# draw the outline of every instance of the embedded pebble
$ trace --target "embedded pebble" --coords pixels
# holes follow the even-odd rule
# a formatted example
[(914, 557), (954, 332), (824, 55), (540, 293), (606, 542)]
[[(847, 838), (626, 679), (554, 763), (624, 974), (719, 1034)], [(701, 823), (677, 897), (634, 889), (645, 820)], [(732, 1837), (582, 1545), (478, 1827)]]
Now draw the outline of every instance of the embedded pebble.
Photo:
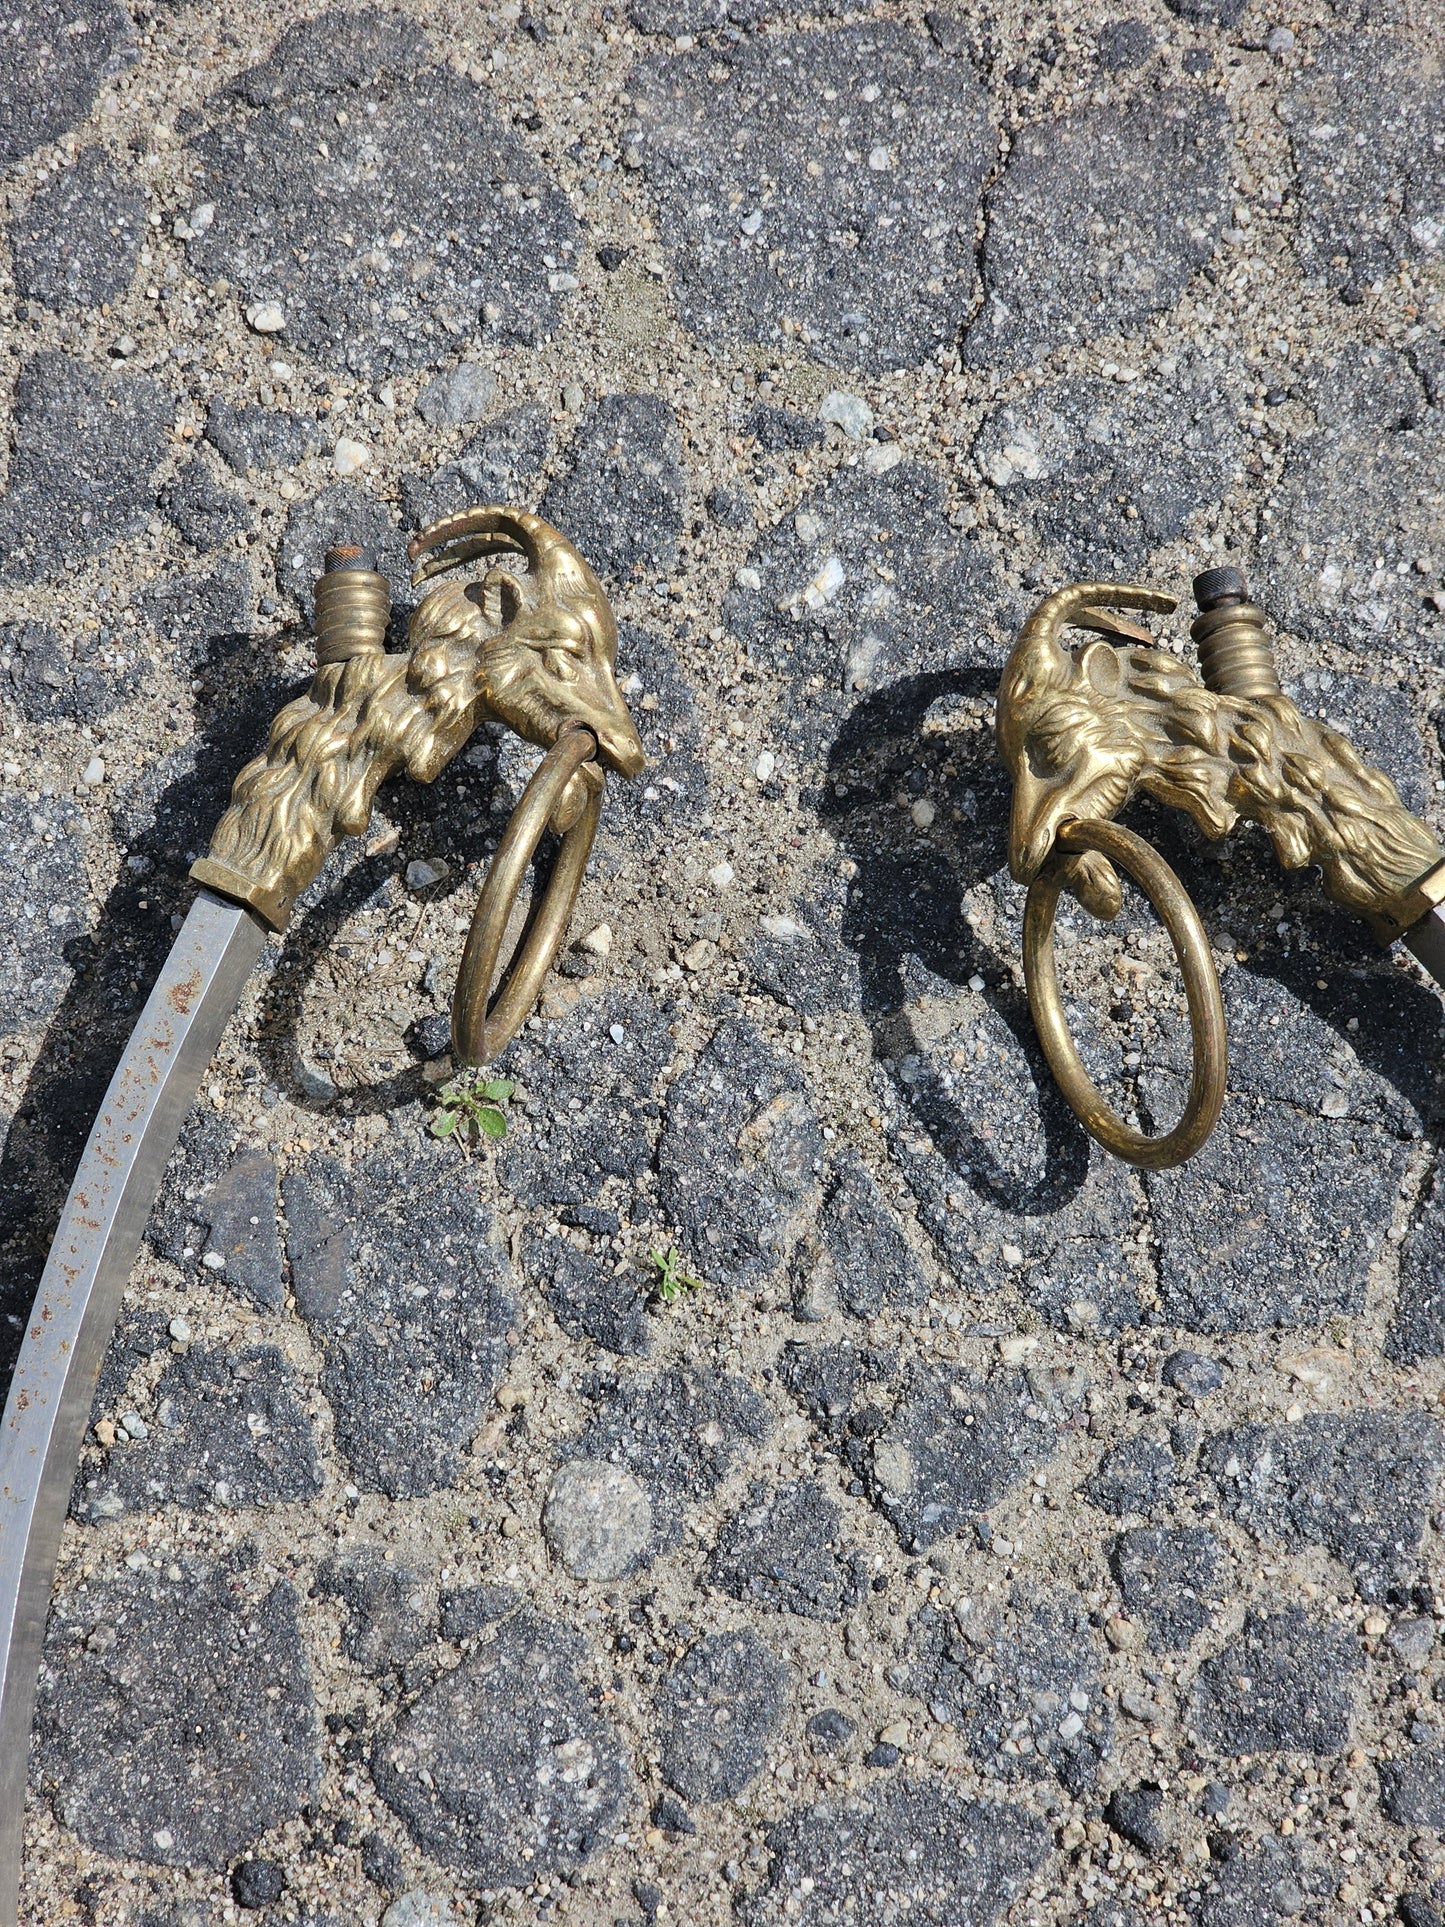
[(1404, 1585), (1425, 1528), (1434, 1478), (1445, 1462), (1445, 1428), (1423, 1411), (1408, 1408), (1398, 1412), (1313, 1413), (1285, 1425), (1248, 1424), (1227, 1429), (1206, 1440), (1199, 1453), (1199, 1472), (1211, 1483), (1224, 1515), (1244, 1521), (1260, 1536), (1290, 1546), (1325, 1545), (1352, 1573), (1365, 1599), (1386, 1598), (1392, 1586)]
[(238, 1564), (201, 1565), (188, 1558), (186, 1568), (136, 1568), (114, 1578), (93, 1578), (68, 1591), (50, 1615), (36, 1717), (38, 1767), (63, 1824), (100, 1851), (155, 1865), (223, 1871), (244, 1848), (315, 1798), (321, 1774), (312, 1683), (299, 1629), (300, 1601), (284, 1579), (257, 1589)]
[(318, 1592), (344, 1602), (345, 1621), (341, 1644), (343, 1652), (371, 1676), (382, 1676), (405, 1665), (425, 1643), (431, 1629), (425, 1607), (426, 1575), (399, 1562), (389, 1563), (375, 1548), (363, 1547), (342, 1552), (318, 1565), (316, 1579)]
[[(1368, 660), (1385, 651), (1408, 658), (1423, 651), (1440, 654), (1439, 610), (1424, 599), (1426, 590), (1439, 586), (1437, 481), (1445, 455), (1445, 430), (1415, 367), (1402, 353), (1349, 345), (1301, 370), (1300, 398), (1314, 416), (1310, 428), (1289, 439), (1273, 525), (1264, 531), (1257, 593), (1280, 624), (1306, 637), (1315, 650), (1339, 642)], [(1411, 565), (1417, 556), (1425, 565), (1424, 577)], [(1374, 259), (1377, 241), (1362, 241)]]
[(789, 1670), (750, 1628), (735, 1632), (710, 1635), (698, 1641), (668, 1677), (661, 1696), (663, 1777), (686, 1800), (699, 1804), (736, 1798), (760, 1770), (767, 1747), (783, 1718), (790, 1679)]
[(279, 302), (272, 300), (261, 300), (249, 304), (245, 312), (248, 325), (256, 332), (262, 334), (273, 334), (282, 332), (287, 324), (284, 310)]
[(1354, 1711), (1354, 1682), (1363, 1662), (1360, 1647), (1351, 1633), (1293, 1606), (1273, 1614), (1250, 1610), (1241, 1634), (1199, 1669), (1189, 1709), (1189, 1723), (1199, 1730), (1203, 1745), (1228, 1755), (1281, 1751), (1329, 1755), (1339, 1752), (1348, 1742)]
[(1438, 116), (1438, 76), (1408, 38), (1387, 29), (1364, 37), (1352, 31), (1321, 34), (1284, 107), (1296, 169), (1300, 215), (1299, 251), (1307, 271), (1357, 295), (1377, 276), (1394, 273), (1400, 263), (1438, 261), (1445, 236), (1445, 154), (1420, 132)]
[(652, 1506), (645, 1488), (626, 1471), (601, 1461), (573, 1461), (561, 1467), (554, 1476), (542, 1514), (543, 1531), (556, 1559), (577, 1579), (619, 1580), (646, 1561), (653, 1544)]
[(769, 1493), (759, 1480), (750, 1486), (745, 1507), (722, 1525), (709, 1571), (710, 1582), (744, 1602), (819, 1620), (836, 1620), (863, 1596), (865, 1562), (860, 1554), (841, 1550), (839, 1510), (814, 1481), (788, 1482)]
[[(434, 59), (421, 28), (399, 15), (360, 9), (294, 22), (263, 60), (209, 100), (190, 145), (205, 167), (207, 193), (217, 210), (210, 228), (186, 243), (189, 265), (206, 282), (227, 275), (283, 309), (287, 336), (328, 366), (362, 368), (374, 378), (435, 362), (459, 335), (482, 330), (493, 340), (537, 343), (557, 324), (563, 297), (551, 290), (543, 253), (566, 256), (578, 230), (568, 202), (489, 90)], [(346, 181), (343, 216), (334, 197), (339, 177)], [(430, 250), (445, 241), (444, 266)]]
[(144, 376), (107, 373), (67, 354), (45, 348), (22, 363), (14, 387), (12, 445), (6, 488), (0, 503), (0, 581), (38, 581), (141, 530), (155, 501), (153, 477), (165, 456), (174, 413), (173, 400), (159, 384)]
[[(879, 370), (917, 364), (955, 338), (974, 296), (973, 233), (979, 188), (995, 149), (986, 98), (970, 61), (943, 56), (924, 34), (900, 21), (871, 20), (788, 37), (785, 56), (768, 36), (743, 32), (720, 64), (715, 47), (689, 45), (639, 61), (629, 80), (637, 118), (632, 153), (660, 210), (660, 235), (684, 325), (705, 340), (778, 342), (800, 333), (816, 361), (827, 367)], [(724, 9), (694, 2), (687, 10), (689, 27), (722, 24)]]
[(449, 1900), (445, 1895), (414, 1888), (393, 1901), (382, 1916), (381, 1927), (459, 1927), (459, 1920)]
[(987, 200), (988, 240), (983, 252), (984, 303), (966, 336), (965, 352), (971, 365), (1009, 370), (1103, 334), (1129, 334), (1179, 296), (1194, 273), (1210, 259), (1229, 214), (1228, 121), (1221, 99), (1178, 87), (1154, 94), (1146, 116), (1131, 102), (1115, 102), (1032, 121), (1021, 131)]
[(333, 453), (333, 466), (337, 474), (344, 477), (352, 476), (370, 463), (371, 451), (365, 443), (351, 437), (340, 437), (336, 443)]
[(282, 1181), (292, 1293), (322, 1355), (321, 1384), (334, 1415), (336, 1441), (355, 1481), (399, 1500), (458, 1483), (470, 1462), (470, 1447), (488, 1415), (509, 1354), (505, 1341), (515, 1310), (506, 1253), (493, 1236), (493, 1221), (459, 1162), (432, 1139), (379, 1149), (367, 1162), (348, 1169), (324, 1152), (311, 1152)]
[(69, 5), (48, 4), (46, 0), (16, 0), (6, 12), (5, 74), (0, 99), (0, 166), (7, 167), (43, 144), (54, 141), (89, 115), (104, 76), (133, 52), (134, 30), (129, 16), (111, 0), (71, 0)]
[(1193, 1398), (1203, 1398), (1219, 1389), (1223, 1382), (1223, 1370), (1217, 1361), (1193, 1351), (1183, 1350), (1169, 1354), (1160, 1372), (1164, 1383)]
[(473, 361), (464, 361), (454, 369), (436, 377), (424, 385), (417, 397), (416, 410), (432, 428), (452, 428), (482, 420), (497, 394), (497, 381), (493, 370)]
[[(786, 1813), (766, 1830), (771, 1853), (764, 1886), (747, 1911), (748, 1927), (777, 1927), (800, 1920), (807, 1927), (845, 1919), (857, 1927), (891, 1927), (901, 1919), (968, 1922), (989, 1927), (1018, 1900), (1050, 1849), (1049, 1828), (1023, 1805), (997, 1799), (975, 1800), (955, 1792), (943, 1780), (909, 1776), (848, 1795), (830, 1795)], [(897, 1749), (880, 1744), (868, 1758), (880, 1767), (896, 1763)]]
[(231, 1889), (237, 1904), (248, 1911), (270, 1906), (280, 1900), (286, 1884), (283, 1870), (277, 1862), (263, 1857), (242, 1859), (231, 1871)]
[(814, 1752), (836, 1754), (846, 1748), (857, 1733), (857, 1722), (837, 1708), (828, 1708), (812, 1716), (807, 1723), (806, 1731)]
[(822, 422), (839, 426), (851, 439), (862, 440), (871, 433), (874, 419), (872, 410), (863, 398), (845, 391), (833, 390), (825, 396), (819, 406), (818, 415)]
[(146, 210), (145, 195), (137, 179), (115, 163), (107, 148), (97, 145), (85, 148), (72, 165), (61, 169), (40, 187), (10, 227), (16, 291), (21, 297), (41, 301), (54, 308), (96, 307), (121, 295), (130, 279), (140, 249)]
[(677, 418), (672, 408), (657, 394), (617, 393), (600, 400), (580, 422), (570, 448), (568, 471), (550, 484), (541, 507), (546, 518), (566, 531), (594, 567), (620, 585), (641, 571), (668, 568), (675, 557), (682, 520), (685, 492)]
[(378, 1791), (424, 1853), (485, 1887), (519, 1886), (539, 1877), (569, 1873), (609, 1846), (635, 1796), (626, 1747), (614, 1726), (592, 1709), (577, 1675), (589, 1652), (579, 1636), (524, 1610), (504, 1620), (493, 1637), (455, 1667), (431, 1681), (378, 1735), (369, 1764)]

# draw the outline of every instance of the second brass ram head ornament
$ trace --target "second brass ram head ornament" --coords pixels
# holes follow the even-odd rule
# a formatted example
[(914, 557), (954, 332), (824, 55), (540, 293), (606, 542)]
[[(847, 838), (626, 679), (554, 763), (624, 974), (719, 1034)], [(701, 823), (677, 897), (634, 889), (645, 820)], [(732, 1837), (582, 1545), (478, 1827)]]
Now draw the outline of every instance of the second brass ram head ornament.
[[(1050, 1066), (1084, 1126), (1117, 1155), (1147, 1168), (1166, 1168), (1193, 1154), (1210, 1135), (1223, 1101), (1226, 1066), (1223, 1006), (1208, 938), (1181, 882), (1141, 838), (1111, 821), (1138, 790), (1188, 813), (1207, 837), (1224, 838), (1241, 819), (1261, 823), (1286, 869), (1318, 864), (1328, 898), (1367, 920), (1384, 944), (1403, 937), (1438, 978), (1445, 966), (1445, 928), (1435, 911), (1445, 898), (1445, 852), (1427, 827), (1405, 809), (1390, 778), (1364, 760), (1344, 736), (1302, 713), (1279, 686), (1266, 625), (1237, 570), (1217, 568), (1195, 579), (1198, 614), (1191, 632), (1200, 653), (1201, 670), (1153, 644), (1148, 630), (1112, 610), (1173, 611), (1175, 599), (1148, 589), (1109, 582), (1079, 582), (1043, 600), (1025, 625), (1003, 671), (997, 709), (997, 745), (1014, 781), (1009, 846), (1010, 872), (1031, 890), (1025, 916), (1024, 960), (1031, 1007)], [(1191, 1091), (1178, 1125), (1158, 1138), (1133, 1130), (1106, 1104), (1086, 1074), (1064, 1019), (1052, 951), (1053, 916), (1059, 892), (1066, 889), (1097, 917), (1115, 917), (1123, 899), (1115, 864), (1129, 871), (1151, 897), (1175, 943), (1183, 971), (1196, 1053)], [(1069, 627), (1097, 633), (1071, 652), (1060, 639)]]

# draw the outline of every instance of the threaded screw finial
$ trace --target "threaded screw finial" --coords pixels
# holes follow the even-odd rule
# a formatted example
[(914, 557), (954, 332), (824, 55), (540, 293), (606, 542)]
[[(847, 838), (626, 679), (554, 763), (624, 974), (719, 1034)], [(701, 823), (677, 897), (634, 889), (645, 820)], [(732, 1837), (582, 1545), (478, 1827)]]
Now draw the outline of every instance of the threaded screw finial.
[(376, 566), (374, 553), (365, 546), (349, 543), (339, 543), (327, 549), (324, 559), (324, 572), (331, 573), (347, 570), (374, 571)]
[(1238, 568), (1225, 566), (1204, 571), (1194, 579), (1193, 590), (1199, 612), (1190, 628), (1199, 654), (1201, 675), (1206, 687), (1215, 693), (1248, 701), (1282, 694), (1263, 612), (1249, 600), (1245, 577)]

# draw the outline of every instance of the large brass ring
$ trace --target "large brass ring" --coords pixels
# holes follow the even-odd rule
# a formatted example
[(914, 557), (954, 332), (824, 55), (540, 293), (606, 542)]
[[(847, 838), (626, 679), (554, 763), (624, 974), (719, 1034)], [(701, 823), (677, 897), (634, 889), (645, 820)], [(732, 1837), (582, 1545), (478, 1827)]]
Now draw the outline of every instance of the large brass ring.
[[(1103, 821), (1074, 822), (1062, 826), (1050, 857), (1029, 888), (1024, 919), (1024, 969), (1031, 1012), (1044, 1053), (1060, 1089), (1087, 1132), (1116, 1156), (1144, 1169), (1161, 1170), (1180, 1164), (1204, 1145), (1217, 1122), (1226, 1092), (1227, 1040), (1222, 998), (1211, 950), (1199, 915), (1180, 879), (1148, 843), (1120, 825)], [(1166, 1135), (1151, 1138), (1130, 1128), (1106, 1103), (1089, 1078), (1070, 1033), (1063, 1009), (1053, 954), (1053, 927), (1067, 856), (1095, 850), (1126, 872), (1146, 895), (1170, 935), (1183, 977), (1193, 1040), (1193, 1068), (1189, 1096), (1180, 1119)]]
[(596, 737), (582, 725), (566, 728), (531, 777), (501, 839), (485, 879), (465, 947), (452, 1007), (453, 1054), (458, 1064), (483, 1065), (492, 1062), (509, 1043), (537, 1001), (543, 981), (564, 938), (594, 840), (602, 804), (602, 785), (588, 788), (583, 812), (565, 831), (541, 903), (533, 905), (521, 943), (493, 1006), (488, 1005), (506, 930), (521, 883), (540, 840), (571, 778), (597, 751)]

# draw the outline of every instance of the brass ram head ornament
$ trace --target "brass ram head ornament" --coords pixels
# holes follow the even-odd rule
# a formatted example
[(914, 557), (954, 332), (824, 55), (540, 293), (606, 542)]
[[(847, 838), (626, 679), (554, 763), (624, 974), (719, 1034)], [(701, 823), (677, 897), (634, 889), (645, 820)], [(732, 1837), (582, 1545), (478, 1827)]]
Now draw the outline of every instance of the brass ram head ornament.
[[(1010, 872), (1029, 888), (1023, 958), (1031, 1008), (1049, 1064), (1084, 1127), (1121, 1158), (1154, 1170), (1182, 1162), (1207, 1140), (1223, 1102), (1226, 1066), (1223, 1006), (1208, 938), (1183, 885), (1144, 840), (1110, 821), (1138, 790), (1187, 812), (1210, 839), (1224, 838), (1242, 818), (1262, 824), (1285, 868), (1319, 864), (1328, 898), (1367, 920), (1383, 943), (1404, 937), (1438, 976), (1445, 935), (1432, 913), (1445, 897), (1445, 854), (1428, 828), (1405, 809), (1390, 779), (1362, 758), (1345, 737), (1302, 713), (1280, 688), (1262, 612), (1250, 602), (1239, 571), (1217, 568), (1195, 579), (1199, 614), (1191, 627), (1202, 669), (1152, 644), (1149, 632), (1111, 609), (1171, 612), (1175, 599), (1141, 587), (1103, 582), (1076, 583), (1043, 600), (1026, 623), (1003, 671), (997, 709), (997, 741), (1014, 783), (1009, 846)], [(1066, 889), (1096, 916), (1112, 919), (1123, 901), (1116, 863), (1144, 887), (1171, 933), (1183, 971), (1196, 1053), (1191, 1091), (1178, 1125), (1156, 1139), (1134, 1131), (1106, 1105), (1085, 1072), (1064, 1020), (1052, 952), (1053, 918), (1059, 892)], [(1096, 632), (1096, 637), (1070, 652), (1060, 638), (1068, 627)]]
[[(265, 752), (241, 770), (207, 856), (191, 868), (195, 880), (252, 908), (279, 931), (337, 841), (365, 831), (379, 785), (398, 769), (423, 784), (434, 781), (482, 721), (497, 719), (548, 752), (524, 792), (493, 861), (469, 936), (453, 1010), (453, 1043), (459, 1062), (482, 1063), (496, 1057), (530, 1009), (563, 937), (597, 826), (607, 769), (631, 778), (645, 766), (644, 750), (615, 679), (617, 626), (604, 592), (586, 561), (555, 528), (535, 514), (489, 505), (434, 524), (410, 545), (416, 584), (482, 556), (519, 556), (528, 565), (524, 574), (498, 563), (478, 582), (449, 581), (428, 593), (410, 619), (406, 654), (385, 652), (390, 592), (364, 549), (343, 546), (330, 550), (316, 595), (317, 671), (309, 689), (276, 716)], [(512, 902), (543, 831), (549, 827), (563, 839), (543, 901), (493, 1011), (486, 1004)]]

